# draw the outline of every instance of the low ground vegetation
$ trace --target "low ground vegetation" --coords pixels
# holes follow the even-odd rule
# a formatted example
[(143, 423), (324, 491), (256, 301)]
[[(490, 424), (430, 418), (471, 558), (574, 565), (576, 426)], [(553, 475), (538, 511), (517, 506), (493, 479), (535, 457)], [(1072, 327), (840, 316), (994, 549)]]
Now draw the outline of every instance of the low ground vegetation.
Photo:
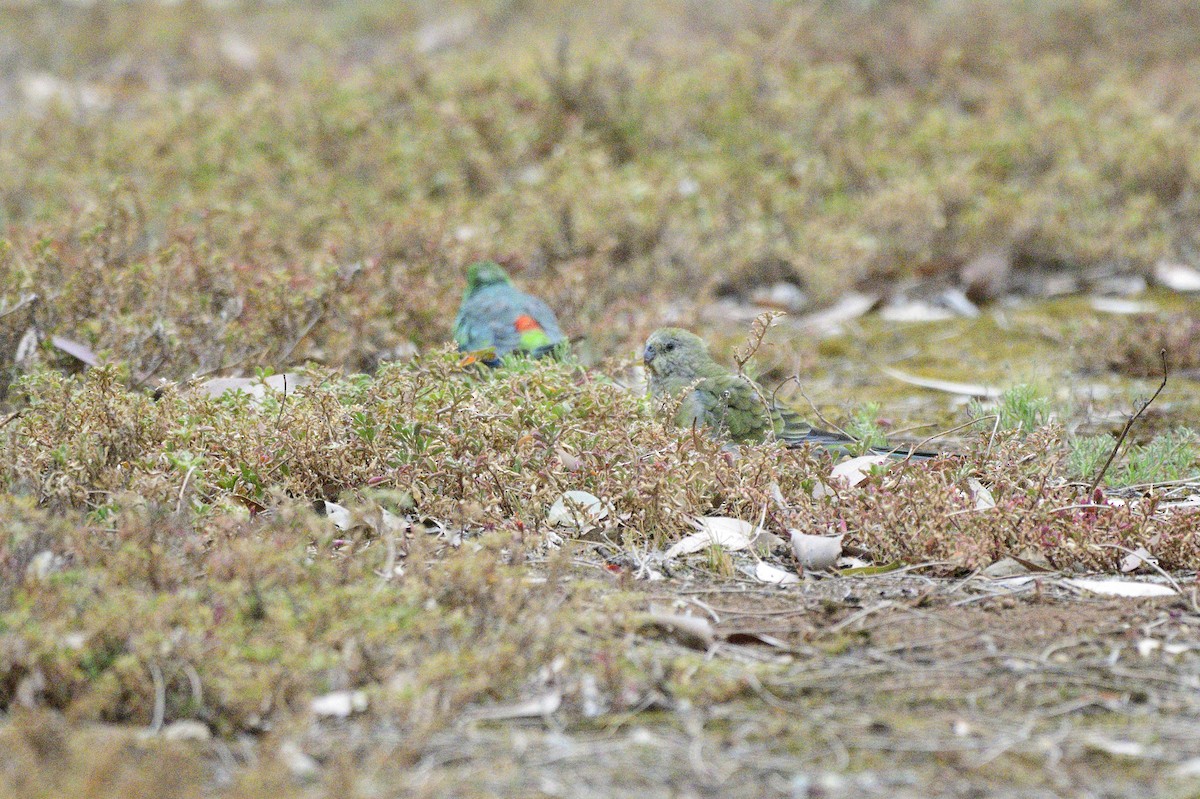
[[(1195, 795), (1198, 541), (1195, 306), (1155, 294), (1164, 311), (1128, 318), (1013, 297), (1152, 280), (1160, 262), (1197, 266), (1200, 16), (1184, 2), (950, 3), (519, 4), (7, 4), (0, 9), (0, 781), (11, 796), (667, 796), (665, 787), (738, 796)], [(747, 367), (785, 400), (870, 442), (930, 439), (946, 456), (871, 470), (853, 487), (831, 479), (827, 455), (770, 443), (728, 450), (644, 397), (633, 356), (649, 331), (667, 322), (701, 330), (726, 362), (747, 329), (719, 308), (754, 315), (777, 284), (790, 311)], [(466, 263), (495, 257), (558, 310), (576, 354), (565, 361), (513, 361), (494, 371), (464, 361), (446, 345)], [(815, 331), (801, 315), (859, 290), (883, 302), (916, 286), (958, 287), (986, 307), (980, 318), (896, 326), (865, 316)], [(710, 516), (739, 518), (774, 535), (763, 547), (664, 560), (662, 553)], [(1125, 570), (1155, 577), (1176, 592), (1165, 600), (1083, 599), (1061, 576)], [(884, 378), (881, 364), (1008, 389), (1000, 398), (967, 406)], [(851, 571), (801, 573), (786, 540), (792, 530), (841, 537)], [(592, 530), (551, 527), (547, 512), (566, 490), (592, 493), (606, 510)], [(287, 371), (284, 389), (205, 390), (208, 378)], [(1169, 350), (1168, 389), (1120, 442), (1121, 427), (1161, 377), (1161, 349)], [(998, 260), (995, 282), (963, 277), (982, 252)], [(798, 587), (752, 580), (763, 563), (796, 575)], [(981, 575), (1003, 563), (1024, 573), (1003, 586)]]

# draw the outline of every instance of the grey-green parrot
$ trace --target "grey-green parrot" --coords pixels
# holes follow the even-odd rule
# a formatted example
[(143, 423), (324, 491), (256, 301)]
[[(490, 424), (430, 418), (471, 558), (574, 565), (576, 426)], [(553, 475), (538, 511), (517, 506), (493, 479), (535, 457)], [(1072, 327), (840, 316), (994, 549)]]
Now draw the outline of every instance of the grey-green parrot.
[(513, 352), (523, 353), (535, 358), (565, 350), (568, 345), (553, 311), (544, 301), (517, 288), (503, 268), (494, 262), (485, 261), (472, 264), (467, 271), (467, 285), (454, 325), (454, 337), (460, 350), (472, 353), (494, 349), (494, 357), (486, 360), (489, 365), (496, 365), (502, 357)]
[[(657, 399), (673, 398), (681, 401), (676, 422), (685, 427), (702, 426), (735, 443), (761, 442), (773, 437), (793, 446), (814, 445), (838, 454), (858, 452), (857, 442), (849, 436), (812, 427), (794, 412), (778, 404), (747, 378), (730, 372), (712, 359), (703, 340), (690, 332), (679, 328), (660, 328), (651, 334), (646, 343), (643, 355), (648, 374), (650, 394)], [(893, 452), (884, 448), (871, 448), (870, 452), (904, 458), (910, 454), (906, 451)], [(933, 458), (933, 453), (913, 453), (914, 458)]]

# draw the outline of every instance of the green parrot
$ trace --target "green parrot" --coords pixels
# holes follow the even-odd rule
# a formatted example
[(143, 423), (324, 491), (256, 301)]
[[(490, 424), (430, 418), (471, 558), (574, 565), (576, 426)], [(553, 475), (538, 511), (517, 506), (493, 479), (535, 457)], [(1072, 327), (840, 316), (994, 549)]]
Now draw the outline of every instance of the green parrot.
[(513, 352), (523, 353), (535, 358), (564, 351), (568, 345), (553, 311), (544, 301), (517, 288), (503, 268), (495, 262), (483, 261), (472, 264), (467, 270), (467, 285), (454, 325), (454, 337), (461, 351), (472, 353), (490, 350), (489, 357), (481, 360), (492, 366), (498, 365), (499, 359)]
[[(703, 340), (689, 331), (670, 327), (657, 329), (648, 337), (643, 355), (649, 378), (650, 393), (655, 399), (678, 398), (684, 392), (676, 421), (683, 427), (704, 426), (735, 443), (761, 442), (772, 437), (785, 442), (790, 446), (815, 445), (836, 454), (852, 454), (859, 451), (856, 440), (845, 435), (812, 427), (794, 412), (778, 404), (747, 378), (730, 372), (712, 359)], [(901, 458), (910, 457), (908, 452), (875, 447), (869, 452)], [(922, 459), (934, 457), (935, 453), (913, 453), (912, 457)]]

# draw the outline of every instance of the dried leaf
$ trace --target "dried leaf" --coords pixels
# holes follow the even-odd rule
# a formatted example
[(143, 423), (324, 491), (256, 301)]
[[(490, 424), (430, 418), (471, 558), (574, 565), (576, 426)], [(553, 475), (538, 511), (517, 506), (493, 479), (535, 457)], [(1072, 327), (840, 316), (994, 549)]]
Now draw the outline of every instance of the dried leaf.
[(1129, 573), (1144, 567), (1152, 567), (1157, 564), (1157, 559), (1144, 547), (1140, 547), (1123, 557), (1120, 563), (1120, 571), (1124, 573)]
[(842, 324), (862, 316), (872, 309), (879, 301), (878, 295), (870, 295), (855, 293), (851, 293), (843, 296), (838, 302), (826, 309), (801, 317), (798, 321), (801, 326), (822, 334), (831, 334), (837, 332)]
[(348, 718), (351, 714), (364, 712), (367, 708), (368, 702), (365, 692), (359, 690), (353, 691), (343, 690), (329, 693), (312, 699), (310, 703), (310, 709), (317, 716), (337, 718)]
[(294, 373), (283, 373), (262, 378), (213, 378), (197, 385), (195, 389), (213, 398), (218, 398), (228, 392), (240, 390), (254, 398), (255, 404), (259, 404), (266, 396), (268, 390), (284, 393), (286, 397), (302, 386), (308, 385), (311, 381), (302, 375)]
[(689, 554), (705, 550), (715, 545), (720, 546), (727, 551), (736, 551), (748, 548), (755, 532), (754, 527), (748, 522), (728, 517), (703, 517), (693, 520), (700, 532), (689, 535), (675, 544), (665, 553), (664, 558), (669, 559), (685, 554)]
[(585, 491), (573, 490), (564, 493), (551, 507), (547, 516), (547, 522), (552, 526), (566, 527), (581, 530), (593, 527), (609, 515), (608, 510), (599, 498)]
[(797, 530), (791, 530), (791, 543), (794, 554), (801, 565), (805, 570), (819, 571), (827, 569), (835, 565), (842, 552), (842, 536), (831, 537), (804, 534)]
[(33, 358), (37, 350), (39, 339), (39, 333), (36, 327), (30, 327), (24, 333), (19, 341), (14, 354), (14, 363), (20, 367), (26, 368)]
[(880, 310), (879, 317), (885, 321), (905, 323), (920, 323), (951, 320), (956, 318), (957, 314), (950, 310), (922, 300), (896, 300)]
[(562, 691), (556, 688), (552, 688), (541, 694), (516, 702), (479, 709), (470, 714), (473, 719), (504, 720), (526, 718), (541, 718), (550, 716), (560, 708), (562, 703)]
[(1132, 315), (1152, 312), (1157, 309), (1154, 304), (1146, 302), (1114, 297), (1094, 296), (1089, 299), (1090, 307), (1099, 312), (1120, 315)]
[(55, 335), (50, 338), (52, 346), (84, 363), (90, 367), (97, 367), (100, 363), (99, 359), (91, 349), (80, 343)]
[(1113, 579), (1063, 579), (1062, 584), (1100, 595), (1135, 598), (1150, 597), (1172, 596), (1176, 594), (1175, 590), (1167, 586), (1155, 583)]
[(367, 528), (378, 534), (395, 534), (407, 531), (410, 526), (407, 520), (383, 508), (363, 510), (351, 510), (335, 503), (324, 501), (325, 514), (339, 530), (346, 531), (361, 527)]
[(778, 568), (769, 564), (764, 561), (758, 561), (755, 570), (755, 576), (759, 581), (771, 584), (782, 585), (799, 583), (800, 579), (795, 573)]
[(833, 467), (830, 474), (831, 479), (841, 479), (847, 486), (852, 487), (863, 481), (874, 467), (883, 466), (892, 462), (887, 455), (864, 455), (840, 462)]
[(982, 574), (987, 577), (995, 579), (1004, 579), (1028, 574), (1030, 570), (1024, 565), (1014, 558), (1010, 557), (1006, 557), (995, 562), (983, 569)]
[(640, 627), (657, 629), (673, 640), (687, 647), (702, 650), (708, 650), (716, 640), (715, 629), (708, 620), (698, 617), (679, 614), (651, 613), (643, 617)]
[(213, 736), (208, 726), (202, 722), (192, 719), (180, 719), (164, 726), (160, 734), (163, 739), (177, 741), (207, 741)]
[(975, 502), (975, 510), (987, 510), (996, 508), (996, 502), (990, 490), (986, 487), (976, 478), (973, 477), (968, 479), (968, 487), (971, 495)]
[(926, 378), (909, 374), (883, 365), (880, 370), (894, 379), (916, 386), (938, 391), (970, 397), (997, 399), (1003, 394), (1002, 390), (981, 385), (942, 380), (934, 378)]
[(1154, 278), (1161, 285), (1176, 292), (1195, 292), (1200, 291), (1200, 272), (1186, 264), (1161, 261), (1156, 264), (1154, 271)]

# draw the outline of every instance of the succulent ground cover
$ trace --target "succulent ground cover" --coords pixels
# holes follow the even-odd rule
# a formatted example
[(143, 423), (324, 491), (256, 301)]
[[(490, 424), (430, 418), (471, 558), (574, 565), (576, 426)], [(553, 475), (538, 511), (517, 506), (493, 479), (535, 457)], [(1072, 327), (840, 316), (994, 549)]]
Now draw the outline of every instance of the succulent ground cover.
[[(1200, 788), (1200, 648), (1196, 302), (1181, 292), (1197, 264), (1200, 15), (1186, 2), (633, 3), (0, 4), (0, 793), (18, 797), (83, 796), (1194, 796)], [(870, 440), (931, 441), (949, 454), (837, 480), (827, 455), (770, 443), (729, 450), (646, 398), (634, 355), (650, 330), (669, 322), (701, 331), (724, 363), (751, 337), (746, 369), (798, 409)], [(465, 361), (447, 345), (467, 263), (493, 257), (556, 309), (575, 351), (566, 361), (511, 361), (495, 371)], [(767, 531), (753, 545), (664, 554), (715, 516)], [(841, 571), (801, 568), (789, 532), (841, 537)], [(1109, 597), (1081, 579), (1097, 573), (1162, 591), (1162, 598)], [(956, 291), (980, 314), (904, 316)], [(557, 527), (554, 506), (569, 491), (598, 501)], [(780, 306), (790, 311), (758, 341), (747, 320)]]

